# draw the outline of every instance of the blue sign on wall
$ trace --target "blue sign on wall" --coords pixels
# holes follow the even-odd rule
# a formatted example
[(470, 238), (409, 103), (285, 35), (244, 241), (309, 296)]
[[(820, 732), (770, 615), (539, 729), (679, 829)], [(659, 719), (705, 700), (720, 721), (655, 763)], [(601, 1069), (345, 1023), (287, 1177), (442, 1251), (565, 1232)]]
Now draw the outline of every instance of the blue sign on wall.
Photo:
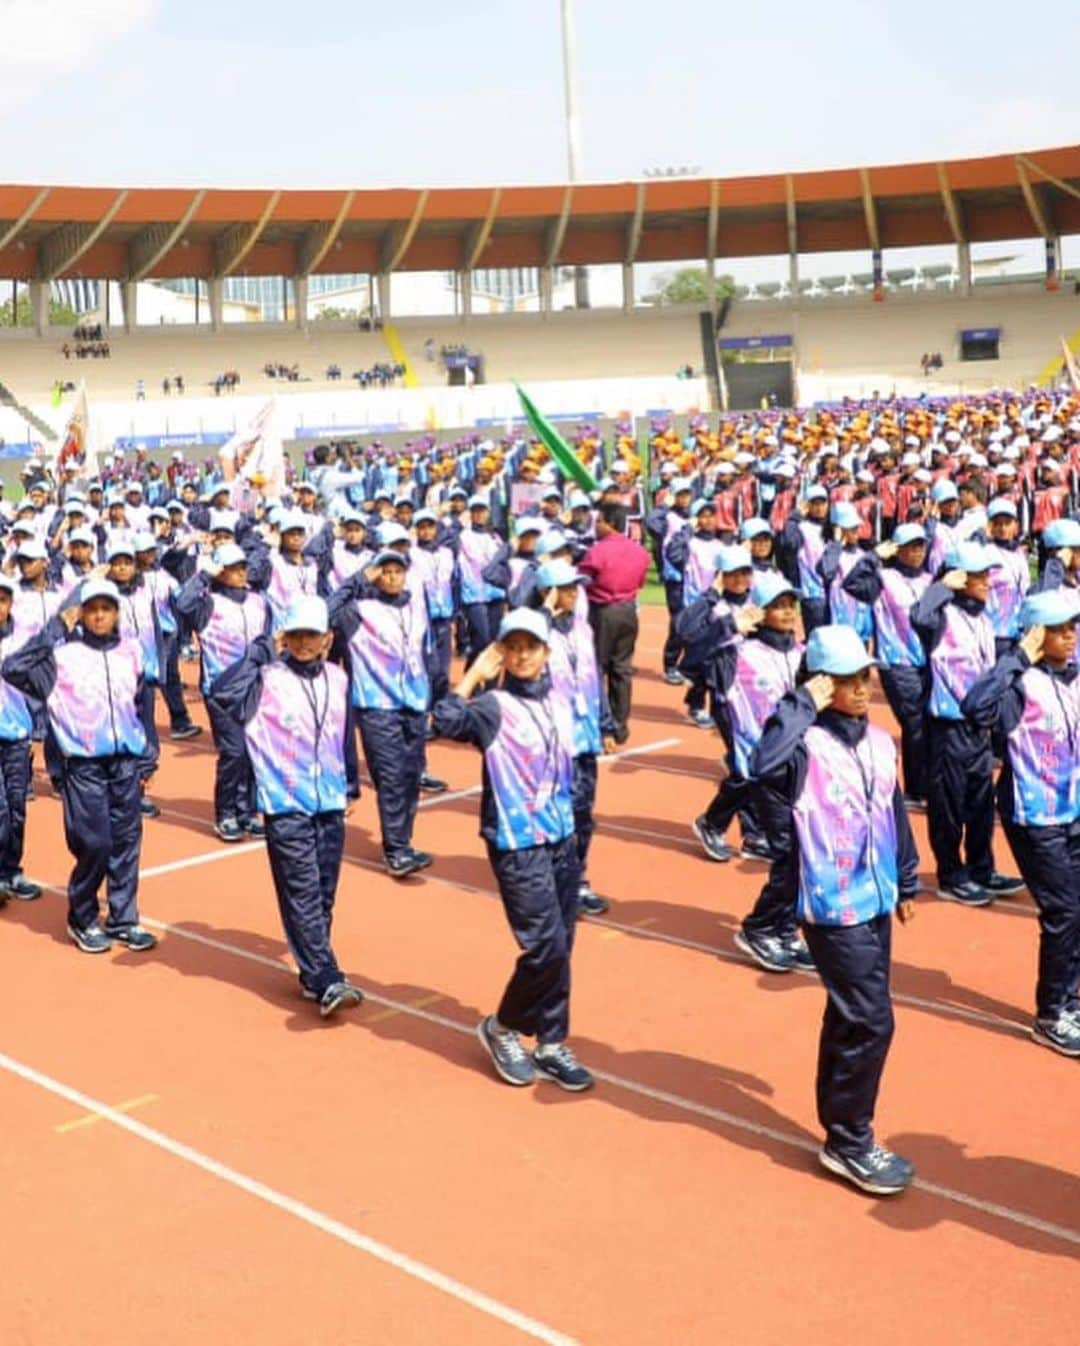
[(743, 350), (789, 348), (794, 344), (791, 335), (765, 335), (763, 336), (733, 337), (720, 337), (717, 342), (720, 350)]

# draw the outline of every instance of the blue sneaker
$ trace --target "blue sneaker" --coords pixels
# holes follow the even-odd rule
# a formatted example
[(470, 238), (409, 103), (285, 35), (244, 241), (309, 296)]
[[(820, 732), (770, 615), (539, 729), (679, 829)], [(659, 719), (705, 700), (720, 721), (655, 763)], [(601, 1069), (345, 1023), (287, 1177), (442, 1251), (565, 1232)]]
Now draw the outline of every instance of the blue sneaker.
[(477, 1036), (489, 1055), (496, 1072), (506, 1083), (519, 1087), (530, 1085), (535, 1081), (537, 1072), (517, 1033), (511, 1030), (497, 1029), (495, 1025), (495, 1016), (489, 1015), (481, 1021), (477, 1028)]
[(893, 1195), (905, 1190), (915, 1178), (914, 1166), (907, 1160), (880, 1146), (875, 1146), (866, 1153), (857, 1156), (843, 1155), (825, 1145), (819, 1152), (819, 1161), (824, 1168), (862, 1190), (873, 1195)]
[(80, 950), (89, 954), (101, 954), (110, 950), (112, 946), (112, 941), (102, 930), (97, 922), (84, 929), (80, 929), (69, 923), (67, 927), (67, 934)]
[(1062, 1055), (1072, 1057), (1080, 1057), (1080, 1018), (1066, 1011), (1060, 1014), (1056, 1020), (1037, 1018), (1032, 1026), (1031, 1035), (1035, 1042), (1048, 1047)]
[(591, 1073), (578, 1062), (573, 1052), (566, 1043), (540, 1045), (533, 1053), (532, 1061), (538, 1075), (557, 1084), (563, 1089), (574, 1092), (584, 1091), (592, 1087), (595, 1081)]
[(795, 969), (797, 962), (792, 942), (780, 936), (771, 934), (761, 934), (741, 929), (735, 933), (734, 940), (735, 945), (766, 971), (772, 973), (788, 973)]

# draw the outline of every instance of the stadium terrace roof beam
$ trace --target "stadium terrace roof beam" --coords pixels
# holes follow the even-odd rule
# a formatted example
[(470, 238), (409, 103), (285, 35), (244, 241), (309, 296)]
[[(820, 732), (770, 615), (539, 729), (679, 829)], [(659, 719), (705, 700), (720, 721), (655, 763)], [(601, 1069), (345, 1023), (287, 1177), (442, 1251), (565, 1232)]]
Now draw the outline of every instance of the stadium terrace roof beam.
[(1060, 190), (1080, 201), (1080, 189), (1052, 174), (1032, 158), (1024, 153), (1016, 156), (1017, 163), (1034, 172)]
[(492, 192), (485, 218), (472, 226), (467, 234), (463, 269), (467, 272), (473, 271), (479, 262), (484, 249), (489, 242), (498, 212), (502, 196), (502, 188), (495, 188)]
[(545, 231), (545, 267), (552, 268), (558, 264), (570, 218), (573, 196), (573, 185), (568, 185), (564, 189), (562, 203), (559, 216), (550, 222)]
[(128, 280), (138, 282), (151, 275), (160, 262), (178, 243), (205, 199), (206, 189), (196, 191), (179, 220), (174, 223), (157, 222), (146, 225), (133, 237), (128, 247)]
[(625, 250), (623, 259), (624, 265), (632, 265), (636, 259), (640, 246), (644, 222), (647, 185), (643, 182), (639, 182), (636, 187), (634, 211), (627, 221)]
[(859, 168), (859, 175), (863, 206), (867, 232), (872, 248), (875, 252), (881, 249), (876, 203), (871, 188), (869, 172), (866, 168)]
[(966, 244), (968, 240), (961, 211), (958, 203), (950, 185), (946, 165), (940, 161), (936, 166), (940, 192), (947, 220), (955, 242), (959, 245)]
[(51, 188), (45, 187), (40, 189), (18, 218), (10, 225), (6, 231), (0, 234), (0, 252), (16, 241), (23, 230), (30, 222), (38, 210), (45, 202), (51, 192)]
[(800, 289), (798, 270), (798, 242), (797, 213), (793, 175), (789, 174), (785, 178), (785, 196), (787, 237), (789, 260), (789, 286), (793, 293)]
[(424, 189), (419, 192), (413, 208), (412, 215), (407, 223), (394, 225), (385, 233), (380, 246), (380, 272), (387, 276), (400, 266), (414, 239), (426, 209), (430, 193), (428, 189)]
[(260, 238), (282, 197), (281, 189), (271, 193), (258, 218), (250, 224), (238, 223), (231, 226), (213, 240), (214, 276), (225, 278), (237, 271)]
[(1015, 160), (1017, 175), (1024, 200), (1037, 231), (1046, 239), (1054, 237), (1057, 233), (1051, 226), (1049, 214), (1040, 193), (1032, 183), (1029, 177), (1026, 166), (1021, 156), (1017, 156)]
[(344, 193), (334, 220), (312, 223), (304, 233), (298, 250), (297, 275), (306, 278), (319, 267), (337, 240), (355, 199), (355, 189)]
[(116, 196), (102, 217), (95, 223), (69, 221), (59, 226), (47, 235), (38, 248), (37, 261), (37, 277), (41, 280), (51, 280), (70, 270), (107, 229), (127, 199), (129, 193), (128, 189), (122, 189)]

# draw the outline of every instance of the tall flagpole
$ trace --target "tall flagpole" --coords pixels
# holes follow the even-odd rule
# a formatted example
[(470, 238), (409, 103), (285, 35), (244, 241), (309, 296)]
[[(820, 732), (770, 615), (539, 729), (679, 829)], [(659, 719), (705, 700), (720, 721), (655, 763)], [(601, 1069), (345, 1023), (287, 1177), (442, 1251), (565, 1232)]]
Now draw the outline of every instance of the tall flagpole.
[[(573, 0), (561, 0), (561, 15), (566, 133), (568, 162), (568, 179), (571, 185), (580, 180), (581, 170), (581, 122), (577, 83), (576, 40), (574, 24)], [(578, 266), (575, 270), (575, 303), (578, 308), (589, 308), (588, 275), (586, 267)]]

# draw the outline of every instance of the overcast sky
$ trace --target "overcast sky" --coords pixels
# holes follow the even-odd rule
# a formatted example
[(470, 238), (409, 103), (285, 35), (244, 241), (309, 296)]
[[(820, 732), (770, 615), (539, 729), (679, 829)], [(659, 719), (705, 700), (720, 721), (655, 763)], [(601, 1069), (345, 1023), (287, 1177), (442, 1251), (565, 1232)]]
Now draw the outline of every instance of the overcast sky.
[[(566, 176), (559, 0), (412, 0), (403, 4), (332, 0), (307, 5), (265, 0), (0, 0), (5, 69), (0, 81), (0, 140), (6, 181), (166, 185), (343, 186), (556, 181)], [(657, 165), (689, 164), (716, 175), (958, 156), (1068, 144), (1080, 138), (1080, 82), (1075, 73), (1080, 7), (1058, 6), (1044, 16), (1004, 0), (829, 0), (720, 5), (714, 0), (576, 0), (585, 177), (596, 180), (629, 178)]]

